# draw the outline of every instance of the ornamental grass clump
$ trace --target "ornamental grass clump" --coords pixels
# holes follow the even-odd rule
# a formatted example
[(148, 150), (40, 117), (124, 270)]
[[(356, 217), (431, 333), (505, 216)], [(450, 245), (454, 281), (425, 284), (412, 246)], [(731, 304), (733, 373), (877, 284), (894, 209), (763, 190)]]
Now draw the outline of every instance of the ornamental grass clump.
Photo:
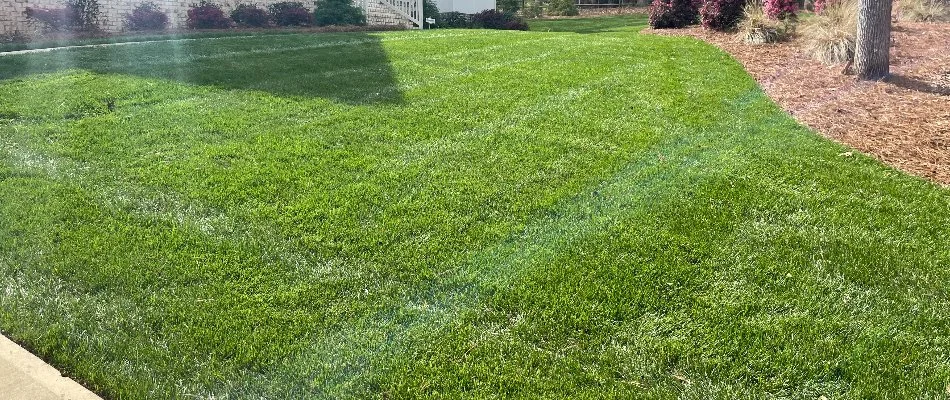
[(695, 0), (654, 0), (650, 8), (649, 23), (651, 27), (655, 29), (681, 28), (698, 23), (699, 17), (699, 2)]
[(896, 16), (899, 21), (916, 22), (950, 22), (950, 2), (939, 0), (900, 0), (895, 3), (896, 9)]
[(801, 32), (803, 42), (803, 51), (812, 58), (828, 65), (847, 63), (853, 59), (855, 48), (855, 39), (857, 28), (858, 9), (856, 0), (837, 0), (826, 4), (823, 10), (802, 23)]
[(747, 3), (743, 9), (743, 17), (737, 25), (738, 35), (746, 44), (757, 45), (780, 42), (786, 40), (788, 36), (787, 25), (774, 19), (769, 18), (764, 11), (762, 1), (754, 0)]

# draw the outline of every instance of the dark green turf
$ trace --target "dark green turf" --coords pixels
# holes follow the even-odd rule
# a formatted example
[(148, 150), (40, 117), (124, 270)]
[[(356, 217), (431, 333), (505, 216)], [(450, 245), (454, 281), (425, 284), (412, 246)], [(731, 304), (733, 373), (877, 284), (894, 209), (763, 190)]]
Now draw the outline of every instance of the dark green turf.
[(637, 397), (942, 398), (950, 381), (950, 191), (881, 164), (804, 129), (774, 105), (734, 60), (711, 46), (689, 39), (639, 35), (645, 19), (637, 16), (536, 22), (533, 32), (445, 31), (264, 36), (134, 45), (0, 57), (0, 330), (100, 393), (113, 398)]

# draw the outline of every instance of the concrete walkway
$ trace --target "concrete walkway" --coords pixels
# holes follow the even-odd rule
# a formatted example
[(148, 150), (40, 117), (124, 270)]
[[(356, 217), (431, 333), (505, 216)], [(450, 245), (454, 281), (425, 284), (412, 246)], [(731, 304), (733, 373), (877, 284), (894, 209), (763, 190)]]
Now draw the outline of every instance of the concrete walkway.
[(101, 400), (101, 398), (69, 378), (63, 377), (57, 370), (4, 336), (0, 334), (0, 399), (13, 400)]

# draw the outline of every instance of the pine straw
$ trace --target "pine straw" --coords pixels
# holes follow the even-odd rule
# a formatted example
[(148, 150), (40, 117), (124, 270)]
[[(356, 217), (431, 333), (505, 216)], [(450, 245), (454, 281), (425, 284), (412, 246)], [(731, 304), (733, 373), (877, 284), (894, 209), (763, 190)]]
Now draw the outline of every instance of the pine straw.
[(697, 27), (675, 30), (651, 31), (657, 34), (691, 36), (718, 46), (740, 61), (766, 92), (794, 118), (827, 137), (874, 156), (882, 161), (905, 171), (950, 186), (950, 47), (950, 24), (899, 22), (894, 27), (891, 70), (893, 77), (886, 82), (859, 82), (852, 76), (842, 74), (842, 66), (827, 67), (803, 54), (800, 38), (786, 43), (750, 46), (737, 41), (734, 34), (713, 32)]

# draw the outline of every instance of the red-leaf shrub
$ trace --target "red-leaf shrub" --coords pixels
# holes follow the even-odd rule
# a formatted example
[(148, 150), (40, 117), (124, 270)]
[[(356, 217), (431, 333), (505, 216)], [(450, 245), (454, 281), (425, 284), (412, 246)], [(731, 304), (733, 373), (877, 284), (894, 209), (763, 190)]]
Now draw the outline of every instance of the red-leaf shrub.
[(472, 26), (476, 28), (508, 30), (529, 30), (528, 26), (521, 18), (514, 14), (502, 12), (492, 9), (488, 9), (472, 15)]
[(303, 6), (302, 2), (286, 1), (272, 4), (268, 7), (272, 18), (275, 25), (282, 26), (305, 26), (312, 25), (313, 21), (313, 14)]
[(813, 4), (813, 9), (815, 13), (821, 13), (826, 7), (830, 2), (829, 0), (815, 0)]
[(199, 4), (193, 4), (187, 13), (187, 26), (192, 29), (221, 29), (230, 27), (230, 21), (224, 13), (220, 5), (202, 0)]
[(126, 15), (126, 22), (125, 20), (126, 29), (133, 31), (156, 31), (166, 29), (169, 22), (168, 16), (157, 7), (154, 3), (147, 2), (139, 5), (130, 13)]
[(798, 8), (797, 0), (765, 0), (764, 3), (763, 8), (766, 14), (769, 18), (778, 20), (787, 19), (795, 18)]
[(231, 19), (240, 26), (247, 27), (263, 27), (267, 25), (270, 17), (266, 11), (251, 4), (239, 4), (231, 13)]
[(74, 19), (74, 12), (67, 8), (57, 9), (51, 9), (27, 7), (24, 12), (24, 15), (29, 19), (43, 24), (46, 30), (53, 31), (58, 31), (65, 30), (72, 19)]
[(30, 19), (39, 22), (43, 24), (45, 29), (49, 31), (64, 31), (87, 32), (94, 32), (99, 30), (99, 23), (100, 13), (98, 0), (65, 0), (63, 9), (54, 9), (27, 7), (24, 12), (25, 16)]
[(673, 28), (680, 28), (694, 24), (698, 21), (699, 11), (699, 0), (653, 0), (650, 9), (650, 13), (649, 20), (650, 26), (656, 29)]
[(707, 0), (699, 10), (701, 23), (706, 28), (720, 31), (724, 31), (734, 29), (743, 16), (743, 11), (746, 4), (746, 0)]

